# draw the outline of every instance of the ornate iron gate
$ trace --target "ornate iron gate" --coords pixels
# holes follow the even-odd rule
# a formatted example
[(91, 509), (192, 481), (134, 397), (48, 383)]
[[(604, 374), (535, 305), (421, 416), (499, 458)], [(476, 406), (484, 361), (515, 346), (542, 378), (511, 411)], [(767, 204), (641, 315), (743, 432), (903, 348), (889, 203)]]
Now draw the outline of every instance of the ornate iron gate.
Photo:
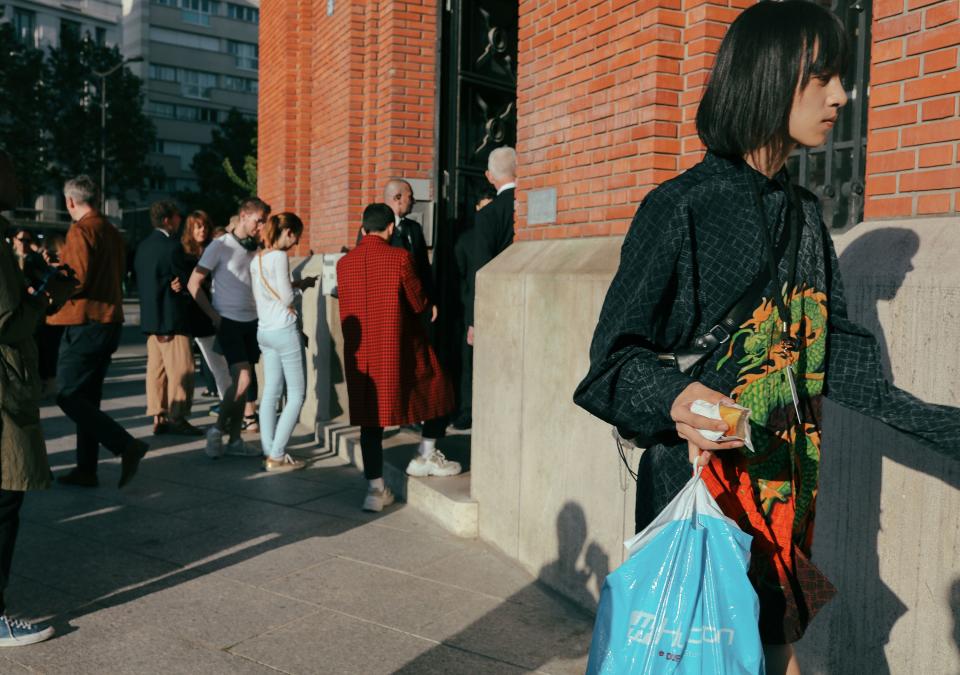
[(787, 160), (790, 171), (800, 185), (808, 188), (820, 197), (826, 224), (833, 228), (846, 228), (858, 224), (863, 218), (867, 121), (869, 89), (871, 0), (828, 0), (823, 3), (844, 22), (852, 50), (848, 71), (842, 75), (847, 91), (848, 103), (841, 111), (833, 131), (824, 147), (798, 150)]
[(483, 176), (489, 151), (503, 145), (515, 146), (516, 137), (516, 77), (518, 8), (516, 0), (447, 0), (444, 22), (442, 58), (442, 102), (440, 146), (441, 158), (441, 206), (445, 220), (454, 222), (464, 215), (464, 209), (475, 201), (476, 194), (487, 184)]
[(459, 353), (460, 331), (460, 306), (458, 278), (453, 249), (457, 236), (471, 221), (477, 197), (488, 184), (484, 176), (489, 153), (497, 147), (516, 144), (517, 115), (516, 111), (518, 0), (441, 0), (441, 47), (438, 73), (440, 78), (438, 165), (439, 198), (434, 261), (442, 326), (437, 333), (441, 354), (455, 372)]

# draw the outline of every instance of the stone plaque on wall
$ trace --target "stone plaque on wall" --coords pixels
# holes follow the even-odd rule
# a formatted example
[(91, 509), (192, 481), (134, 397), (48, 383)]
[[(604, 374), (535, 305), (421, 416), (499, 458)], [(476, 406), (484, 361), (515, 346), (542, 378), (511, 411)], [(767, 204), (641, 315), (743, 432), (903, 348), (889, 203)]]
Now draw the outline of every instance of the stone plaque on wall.
[(546, 188), (542, 189), (528, 191), (528, 208), (527, 221), (529, 225), (548, 224), (556, 223), (557, 217), (557, 193), (556, 188)]

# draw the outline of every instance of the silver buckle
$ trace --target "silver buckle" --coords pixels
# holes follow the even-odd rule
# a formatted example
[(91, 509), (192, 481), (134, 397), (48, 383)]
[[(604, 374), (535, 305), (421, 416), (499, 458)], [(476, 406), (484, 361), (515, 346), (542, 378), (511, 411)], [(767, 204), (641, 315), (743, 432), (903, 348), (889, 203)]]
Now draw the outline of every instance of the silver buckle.
[(723, 344), (731, 339), (731, 335), (722, 326), (718, 324), (711, 328), (711, 329), (707, 332), (718, 340), (719, 344)]

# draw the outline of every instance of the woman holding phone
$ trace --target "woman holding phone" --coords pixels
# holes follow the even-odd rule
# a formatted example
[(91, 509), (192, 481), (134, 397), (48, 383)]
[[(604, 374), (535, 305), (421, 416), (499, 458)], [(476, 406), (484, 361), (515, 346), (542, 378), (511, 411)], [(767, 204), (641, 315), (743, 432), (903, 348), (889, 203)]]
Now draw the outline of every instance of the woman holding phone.
[[(261, 441), (264, 454), (264, 469), (269, 472), (286, 472), (304, 468), (304, 462), (293, 458), (285, 451), (298, 419), (305, 395), (305, 378), (303, 358), (303, 340), (294, 303), (296, 289), (311, 288), (316, 282), (316, 277), (308, 277), (298, 281), (291, 281), (287, 251), (297, 244), (304, 227), (299, 217), (289, 211), (271, 215), (261, 230), (261, 237), (264, 247), (251, 262), (251, 279), (258, 317), (257, 339), (262, 353), (264, 378), (259, 415)], [(285, 385), (286, 400), (278, 420), (276, 410)]]

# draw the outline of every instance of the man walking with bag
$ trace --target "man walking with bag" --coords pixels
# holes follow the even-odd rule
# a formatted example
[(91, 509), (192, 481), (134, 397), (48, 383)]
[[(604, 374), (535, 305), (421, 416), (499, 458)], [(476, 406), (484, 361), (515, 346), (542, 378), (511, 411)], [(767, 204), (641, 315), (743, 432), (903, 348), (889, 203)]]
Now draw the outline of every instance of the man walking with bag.
[(66, 182), (64, 192), (67, 208), (74, 222), (69, 228), (61, 255), (62, 262), (72, 270), (78, 283), (77, 292), (61, 309), (49, 318), (48, 324), (65, 326), (61, 344), (57, 371), (58, 405), (77, 425), (77, 467), (58, 478), (59, 483), (93, 488), (98, 485), (97, 470), (99, 447), (101, 443), (122, 460), (121, 476), (118, 487), (122, 487), (132, 479), (149, 445), (134, 437), (100, 409), (103, 383), (114, 352), (119, 344), (123, 319), (121, 283), (126, 269), (125, 243), (117, 229), (95, 209), (97, 186), (88, 176), (82, 175)]

